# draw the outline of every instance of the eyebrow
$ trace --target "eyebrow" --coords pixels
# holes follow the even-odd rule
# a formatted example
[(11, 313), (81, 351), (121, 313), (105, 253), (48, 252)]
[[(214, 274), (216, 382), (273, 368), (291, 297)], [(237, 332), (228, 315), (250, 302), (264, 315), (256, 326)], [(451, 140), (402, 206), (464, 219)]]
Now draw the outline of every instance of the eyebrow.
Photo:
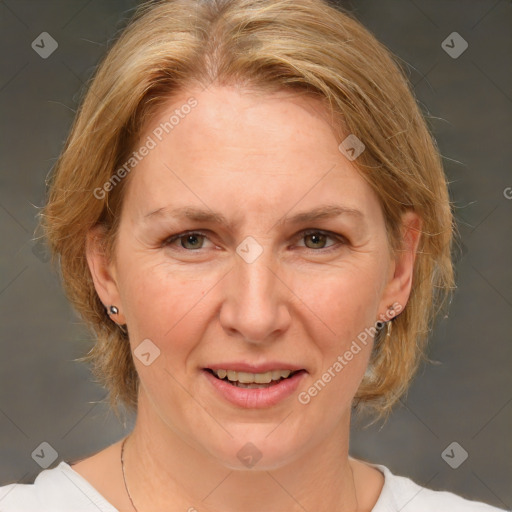
[[(227, 220), (225, 216), (217, 212), (206, 209), (191, 207), (182, 207), (171, 210), (165, 207), (161, 207), (150, 212), (144, 215), (142, 219), (145, 221), (155, 217), (170, 217), (178, 219), (185, 219), (198, 222), (215, 223), (223, 226), (233, 231), (233, 223)], [(327, 204), (313, 209), (309, 211), (301, 212), (289, 217), (286, 215), (273, 225), (294, 225), (338, 217), (344, 215), (363, 220), (365, 215), (359, 210), (339, 205), (331, 205)]]

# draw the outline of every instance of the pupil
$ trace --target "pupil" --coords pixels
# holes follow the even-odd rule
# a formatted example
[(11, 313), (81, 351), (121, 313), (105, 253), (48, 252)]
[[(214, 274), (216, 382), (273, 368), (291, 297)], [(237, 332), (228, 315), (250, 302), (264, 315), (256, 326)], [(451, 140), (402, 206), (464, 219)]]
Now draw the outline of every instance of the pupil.
[(321, 239), (326, 235), (318, 234), (310, 234), (312, 235), (308, 235), (311, 239), (315, 245), (320, 244), (321, 244), (323, 240)]
[[(188, 235), (185, 240), (185, 244), (191, 244), (193, 248), (198, 245), (198, 236), (194, 235)], [(186, 246), (185, 248), (187, 248)]]

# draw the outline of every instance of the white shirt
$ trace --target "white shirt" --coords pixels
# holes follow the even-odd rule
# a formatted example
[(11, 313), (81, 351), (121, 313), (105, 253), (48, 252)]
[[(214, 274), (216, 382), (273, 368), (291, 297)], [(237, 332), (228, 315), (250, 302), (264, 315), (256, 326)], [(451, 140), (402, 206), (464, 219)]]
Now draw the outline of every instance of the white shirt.
[[(63, 460), (57, 467), (40, 472), (33, 484), (10, 484), (0, 487), (0, 512), (119, 512), (93, 486)], [(370, 464), (382, 472), (385, 478), (382, 490), (372, 512), (494, 512), (502, 510), (480, 502), (470, 501), (450, 492), (432, 490), (420, 486), (410, 479), (402, 476), (394, 475), (387, 467), (377, 464)]]

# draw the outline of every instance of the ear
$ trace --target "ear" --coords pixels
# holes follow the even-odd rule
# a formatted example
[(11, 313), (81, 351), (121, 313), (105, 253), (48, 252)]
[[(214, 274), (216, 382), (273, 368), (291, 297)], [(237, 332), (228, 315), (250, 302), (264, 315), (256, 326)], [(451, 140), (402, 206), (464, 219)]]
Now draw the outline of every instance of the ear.
[(107, 309), (112, 305), (117, 306), (119, 313), (111, 317), (113, 321), (124, 326), (126, 322), (121, 305), (121, 301), (117, 283), (114, 263), (109, 259), (105, 249), (105, 231), (103, 226), (98, 225), (89, 230), (86, 241), (86, 256), (89, 268), (96, 291), (101, 301)]
[[(412, 211), (407, 211), (402, 216), (402, 225), (401, 229), (402, 237), (402, 243), (391, 263), (388, 279), (379, 307), (379, 320), (388, 320), (402, 311), (405, 307), (410, 295), (412, 284), (414, 265), (421, 234), (422, 221), (418, 214)], [(395, 305), (393, 315), (389, 311), (389, 306)]]

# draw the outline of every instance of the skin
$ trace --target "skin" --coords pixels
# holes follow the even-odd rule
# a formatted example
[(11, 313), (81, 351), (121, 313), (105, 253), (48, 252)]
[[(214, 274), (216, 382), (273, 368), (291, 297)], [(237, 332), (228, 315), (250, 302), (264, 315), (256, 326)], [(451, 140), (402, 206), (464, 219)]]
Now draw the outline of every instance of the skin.
[[(105, 305), (115, 304), (120, 310), (111, 320), (128, 326), (132, 351), (148, 337), (162, 351), (149, 367), (134, 358), (141, 382), (137, 422), (125, 446), (125, 467), (129, 491), (139, 512), (167, 510), (255, 511), (362, 511), (372, 509), (382, 489), (383, 476), (377, 469), (348, 456), (351, 403), (365, 372), (372, 346), (370, 342), (306, 405), (299, 403), (297, 394), (308, 389), (347, 349), (360, 332), (374, 325), (394, 302), (404, 307), (408, 300), (421, 223), (413, 211), (403, 215), (404, 249), (392, 258), (388, 246), (383, 215), (377, 196), (338, 147), (339, 143), (321, 103), (316, 99), (285, 93), (260, 95), (233, 87), (211, 87), (205, 91), (190, 89), (164, 104), (142, 133), (141, 142), (192, 95), (199, 103), (130, 173), (114, 260), (108, 261), (100, 249), (101, 232), (97, 227), (89, 233), (87, 256), (97, 293)], [(279, 404), (265, 409), (242, 409), (217, 396), (201, 369), (222, 361), (247, 361), (259, 363), (272, 359), (293, 363), (308, 370), (296, 393)], [(132, 510), (123, 483), (120, 462), (120, 442), (72, 466), (120, 510)], [(231, 229), (218, 224), (144, 215), (161, 207), (174, 208), (187, 205), (221, 212), (233, 225)], [(349, 215), (286, 226), (277, 221), (328, 203), (361, 210), (362, 218)], [(235, 253), (238, 245), (249, 235), (258, 242), (264, 252), (250, 264)], [(263, 456), (252, 469), (245, 467), (236, 454), (248, 441), (254, 444)], [(206, 236), (190, 240), (185, 237), (163, 246), (169, 236), (197, 229)], [(328, 231), (329, 238), (300, 234), (306, 229)]]

